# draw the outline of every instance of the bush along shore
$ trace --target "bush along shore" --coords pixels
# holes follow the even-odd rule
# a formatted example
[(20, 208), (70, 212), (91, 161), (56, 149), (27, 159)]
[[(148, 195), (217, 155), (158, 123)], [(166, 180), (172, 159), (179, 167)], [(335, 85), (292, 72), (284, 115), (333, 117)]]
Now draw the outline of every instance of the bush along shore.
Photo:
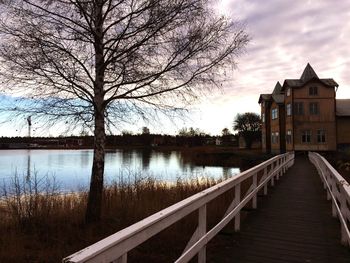
[[(59, 262), (65, 257), (154, 213), (220, 182), (213, 179), (193, 179), (189, 181), (180, 180), (171, 184), (150, 178), (137, 179), (139, 178), (136, 174), (133, 180), (126, 182), (120, 181), (106, 187), (103, 194), (103, 211), (101, 221), (97, 224), (84, 225), (84, 214), (86, 206), (87, 192), (64, 194), (59, 192), (55, 179), (48, 176), (40, 177), (35, 173), (31, 177), (15, 175), (9, 184), (3, 187), (0, 202), (0, 262)], [(128, 262), (172, 262), (180, 255), (195, 229), (197, 224), (197, 213), (193, 213), (149, 240), (140, 246), (128, 253)], [(233, 198), (233, 190), (212, 201), (208, 206), (208, 228), (214, 226), (222, 217)], [(215, 152), (203, 152), (198, 155), (192, 152), (188, 155), (200, 159), (202, 155), (215, 156)], [(262, 161), (256, 154), (251, 154), (249, 159), (258, 163)], [(242, 189), (242, 195), (245, 187), (243, 184)]]

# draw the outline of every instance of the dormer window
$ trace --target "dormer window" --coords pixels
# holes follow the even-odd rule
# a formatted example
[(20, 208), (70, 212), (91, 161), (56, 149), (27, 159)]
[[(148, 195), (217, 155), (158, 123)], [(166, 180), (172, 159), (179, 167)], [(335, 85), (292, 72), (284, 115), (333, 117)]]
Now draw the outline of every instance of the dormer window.
[(288, 88), (286, 94), (288, 96), (290, 96), (290, 88)]
[(309, 87), (309, 95), (312, 96), (317, 96), (318, 94), (318, 87), (316, 86), (313, 86)]

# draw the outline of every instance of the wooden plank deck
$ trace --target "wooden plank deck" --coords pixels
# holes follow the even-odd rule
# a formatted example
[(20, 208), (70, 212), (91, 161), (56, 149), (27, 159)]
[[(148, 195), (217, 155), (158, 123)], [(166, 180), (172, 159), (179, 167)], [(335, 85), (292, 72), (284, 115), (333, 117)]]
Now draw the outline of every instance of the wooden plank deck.
[(272, 263), (276, 262), (310, 262), (325, 263), (350, 262), (350, 249), (340, 245), (340, 224), (331, 214), (331, 202), (326, 200), (326, 193), (322, 186), (320, 179), (315, 168), (309, 161), (306, 155), (296, 156), (294, 166), (290, 168), (284, 176), (279, 180), (274, 188), (269, 188), (269, 195), (258, 199), (258, 209), (250, 212), (243, 224), (240, 232), (228, 234), (224, 232), (218, 236), (214, 242), (208, 246), (208, 262)]

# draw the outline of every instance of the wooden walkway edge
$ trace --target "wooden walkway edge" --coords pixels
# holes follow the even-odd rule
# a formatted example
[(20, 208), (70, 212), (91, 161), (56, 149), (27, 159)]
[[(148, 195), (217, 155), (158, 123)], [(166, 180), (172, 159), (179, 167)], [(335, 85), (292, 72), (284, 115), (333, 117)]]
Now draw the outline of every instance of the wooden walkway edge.
[(350, 262), (350, 249), (342, 246), (340, 242), (340, 225), (336, 218), (332, 218), (331, 203), (326, 198), (326, 192), (323, 188), (321, 181), (314, 166), (309, 161), (306, 155), (296, 156), (295, 163), (277, 183), (275, 187), (269, 189), (269, 195), (258, 199), (258, 209), (250, 212), (243, 224), (240, 232), (229, 235), (219, 235), (208, 250), (208, 262), (272, 263), (276, 262), (308, 262), (327, 263)]

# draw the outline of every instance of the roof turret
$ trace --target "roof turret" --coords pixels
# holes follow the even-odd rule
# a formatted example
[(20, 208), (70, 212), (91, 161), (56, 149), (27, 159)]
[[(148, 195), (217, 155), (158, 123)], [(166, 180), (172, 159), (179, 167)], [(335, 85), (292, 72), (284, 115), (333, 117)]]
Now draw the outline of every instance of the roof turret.
[(301, 81), (304, 82), (304, 83), (310, 81), (308, 80), (315, 79), (313, 78), (319, 79), (317, 75), (314, 70), (309, 63), (308, 63), (303, 72), (300, 78)]

